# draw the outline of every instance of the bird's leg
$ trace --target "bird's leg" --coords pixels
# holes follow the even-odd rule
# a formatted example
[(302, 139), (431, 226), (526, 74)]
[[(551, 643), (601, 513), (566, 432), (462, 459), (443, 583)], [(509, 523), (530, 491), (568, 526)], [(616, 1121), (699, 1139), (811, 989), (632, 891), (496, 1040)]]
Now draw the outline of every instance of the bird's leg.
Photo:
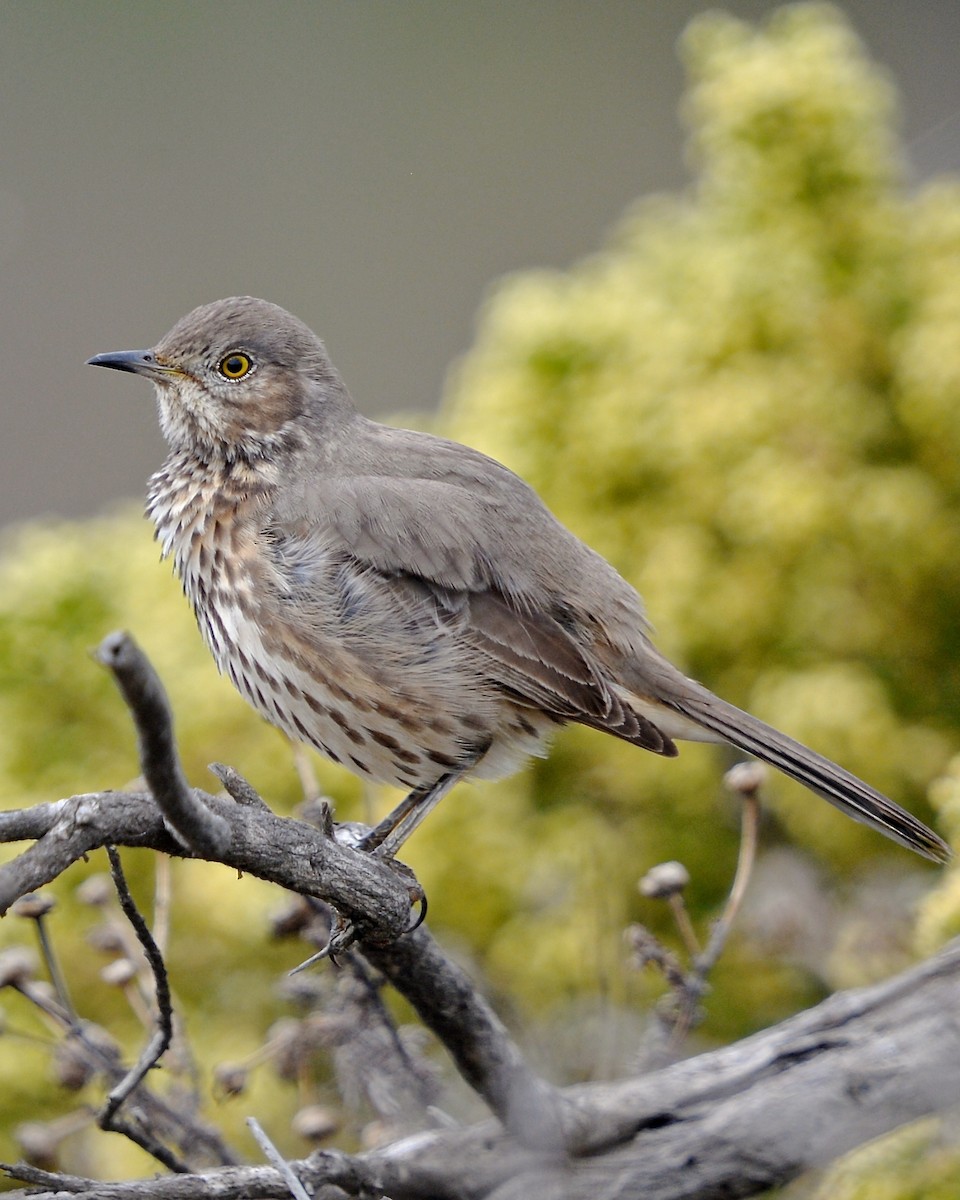
[(406, 840), (440, 801), (472, 766), (473, 761), (464, 767), (444, 774), (432, 786), (415, 789), (397, 805), (391, 813), (374, 828), (360, 839), (358, 848), (365, 851), (378, 853), (381, 857), (392, 858)]

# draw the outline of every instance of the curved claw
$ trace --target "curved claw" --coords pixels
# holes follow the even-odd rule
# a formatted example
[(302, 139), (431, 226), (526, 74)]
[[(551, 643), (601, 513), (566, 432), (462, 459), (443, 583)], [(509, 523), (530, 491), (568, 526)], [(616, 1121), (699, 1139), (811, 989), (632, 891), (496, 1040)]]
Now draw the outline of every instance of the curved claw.
[(421, 926), (426, 919), (428, 908), (427, 896), (422, 886), (408, 865), (395, 859), (389, 859), (394, 870), (400, 874), (406, 884), (412, 910), (416, 908), (420, 911), (411, 914), (411, 919), (400, 936), (404, 936), (413, 932)]
[(428, 900), (426, 895), (417, 884), (417, 895), (411, 891), (411, 910), (416, 906), (417, 910), (412, 916), (411, 922), (404, 931), (404, 935), (412, 933), (422, 925), (426, 918), (428, 910)]

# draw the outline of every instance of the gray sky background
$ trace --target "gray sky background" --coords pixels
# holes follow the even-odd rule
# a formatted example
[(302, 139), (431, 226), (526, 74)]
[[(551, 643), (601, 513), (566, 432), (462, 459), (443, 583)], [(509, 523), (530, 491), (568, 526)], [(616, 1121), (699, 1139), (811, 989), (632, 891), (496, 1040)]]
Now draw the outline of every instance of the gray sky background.
[[(678, 106), (684, 84), (675, 42), (690, 18), (708, 6), (683, 0), (472, 0), (197, 0), (142, 4), (121, 0), (2, 0), (0, 21), (0, 523), (41, 514), (85, 515), (121, 496), (139, 496), (164, 451), (147, 385), (83, 366), (94, 352), (149, 346), (184, 312), (199, 303), (237, 292), (256, 293), (292, 309), (323, 336), (362, 409), (373, 414), (433, 406), (449, 364), (469, 347), (478, 307), (490, 283), (509, 270), (569, 264), (596, 248), (627, 205), (642, 194), (681, 188), (686, 181)], [(873, 56), (888, 68), (900, 89), (906, 141), (915, 179), (960, 169), (960, 4), (955, 0), (850, 0), (842, 4)], [(753, 20), (773, 10), (773, 3), (733, 2), (725, 9)]]

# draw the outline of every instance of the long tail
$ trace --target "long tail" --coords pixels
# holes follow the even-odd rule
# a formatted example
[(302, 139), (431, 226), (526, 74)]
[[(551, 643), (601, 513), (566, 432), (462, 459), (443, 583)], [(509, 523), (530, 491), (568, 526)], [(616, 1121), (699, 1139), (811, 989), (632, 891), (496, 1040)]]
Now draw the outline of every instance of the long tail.
[(854, 819), (871, 826), (902, 845), (936, 862), (943, 863), (951, 858), (952, 850), (938, 835), (902, 808), (849, 772), (779, 731), (688, 680), (681, 695), (672, 696), (669, 705), (726, 742), (753, 755), (803, 784)]

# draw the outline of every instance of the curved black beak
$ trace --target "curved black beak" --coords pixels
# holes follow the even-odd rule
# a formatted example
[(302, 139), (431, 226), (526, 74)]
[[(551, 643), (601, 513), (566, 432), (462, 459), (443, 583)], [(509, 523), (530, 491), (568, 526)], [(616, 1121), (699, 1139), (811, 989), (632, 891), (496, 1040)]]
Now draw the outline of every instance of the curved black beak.
[(95, 365), (143, 375), (148, 377), (180, 373), (176, 369), (159, 363), (152, 350), (113, 352), (96, 355), (87, 360), (87, 365)]

